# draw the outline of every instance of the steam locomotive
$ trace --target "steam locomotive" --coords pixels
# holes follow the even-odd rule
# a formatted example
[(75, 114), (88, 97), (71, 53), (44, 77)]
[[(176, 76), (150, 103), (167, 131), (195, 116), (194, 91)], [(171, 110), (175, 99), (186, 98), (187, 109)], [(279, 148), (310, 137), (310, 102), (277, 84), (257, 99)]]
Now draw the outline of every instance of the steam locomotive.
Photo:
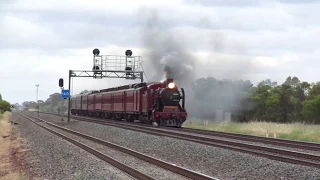
[(168, 79), (163, 82), (139, 83), (94, 91), (89, 93), (81, 94), (71, 97), (71, 115), (86, 116), (100, 118), (104, 118), (120, 120), (125, 120), (129, 122), (139, 121), (140, 123), (151, 124), (159, 126), (181, 127), (187, 118), (187, 113), (185, 109), (185, 92), (183, 88), (179, 90), (177, 86), (173, 81), (173, 79)]

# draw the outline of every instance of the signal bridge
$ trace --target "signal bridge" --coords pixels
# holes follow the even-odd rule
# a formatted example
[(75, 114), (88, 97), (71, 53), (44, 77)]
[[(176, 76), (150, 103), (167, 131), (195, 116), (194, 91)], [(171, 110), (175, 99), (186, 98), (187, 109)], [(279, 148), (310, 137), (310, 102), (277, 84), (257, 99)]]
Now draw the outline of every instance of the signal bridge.
[(70, 95), (71, 77), (90, 77), (95, 79), (110, 78), (124, 78), (130, 80), (140, 79), (142, 83), (144, 80), (143, 75), (144, 77), (144, 72), (142, 66), (143, 61), (141, 56), (132, 56), (132, 50), (125, 50), (125, 56), (117, 55), (100, 55), (100, 49), (93, 49), (93, 66), (92, 70), (69, 70), (69, 80), (68, 89), (64, 90), (63, 80), (61, 77), (59, 80), (59, 86), (61, 89), (61, 95), (63, 99), (68, 99), (68, 121), (70, 121), (70, 107), (71, 103), (70, 99)]
[(122, 78), (134, 80), (139, 78), (143, 83), (143, 78), (144, 72), (142, 66), (143, 60), (141, 56), (132, 56), (132, 51), (128, 49), (125, 53), (125, 56), (117, 55), (100, 55), (99, 49), (93, 49), (93, 66), (92, 70), (69, 70), (69, 77), (91, 77), (95, 79), (110, 78)]

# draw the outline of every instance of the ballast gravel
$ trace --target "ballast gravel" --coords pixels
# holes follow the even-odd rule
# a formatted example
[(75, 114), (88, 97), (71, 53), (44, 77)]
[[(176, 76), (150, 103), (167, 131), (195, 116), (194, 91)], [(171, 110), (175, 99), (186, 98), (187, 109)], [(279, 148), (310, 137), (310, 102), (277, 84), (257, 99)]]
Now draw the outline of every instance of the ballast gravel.
[(30, 168), (29, 170), (38, 178), (51, 180), (55, 179), (60, 180), (65, 180), (88, 179), (92, 180), (111, 179), (133, 179), (133, 178), (119, 170), (78, 147), (47, 131), (19, 115), (15, 113), (13, 116), (14, 121), (18, 122), (18, 126), (17, 130), (21, 138), (26, 140), (28, 149), (30, 149), (27, 161), (29, 162)]
[(43, 125), (58, 132), (76, 140), (79, 142), (91, 147), (98, 151), (99, 151), (118, 161), (127, 165), (134, 168), (135, 169), (156, 179), (163, 180), (169, 180), (171, 179), (180, 180), (189, 179), (185, 177), (162, 168), (144, 161), (132, 156), (114, 149), (108, 147), (91, 141), (73, 134), (66, 132), (65, 131), (51, 126), (44, 123), (40, 123)]
[(320, 169), (299, 165), (282, 162), (238, 152), (192, 142), (165, 137), (152, 135), (98, 124), (80, 121), (72, 119), (70, 122), (62, 121), (60, 117), (52, 115), (40, 114), (41, 117), (46, 120), (66, 127), (76, 131), (103, 139), (111, 142), (140, 152), (163, 160), (205, 174), (221, 179), (292, 179), (296, 180), (301, 179), (316, 179), (320, 178)]

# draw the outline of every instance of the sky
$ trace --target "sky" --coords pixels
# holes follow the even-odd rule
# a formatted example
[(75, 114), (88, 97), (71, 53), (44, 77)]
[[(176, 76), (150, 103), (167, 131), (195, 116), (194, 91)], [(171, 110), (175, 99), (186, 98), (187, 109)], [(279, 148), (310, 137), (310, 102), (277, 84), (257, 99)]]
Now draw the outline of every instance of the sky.
[[(167, 47), (168, 43), (160, 42), (159, 39), (146, 38), (145, 29), (153, 13), (157, 15), (158, 19), (165, 25), (160, 28), (170, 34), (190, 55), (194, 61), (192, 77), (198, 78), (211, 76), (219, 79), (228, 78), (250, 80), (253, 84), (268, 78), (281, 83), (289, 76), (296, 76), (305, 81), (314, 82), (320, 80), (320, 74), (315, 72), (319, 69), (320, 41), (320, 20), (318, 22), (320, 2), (313, 0), (188, 0), (163, 0), (159, 1), (145, 0), (123, 0), (111, 1), (103, 0), (0, 0), (0, 92), (4, 99), (12, 103), (19, 103), (36, 100), (36, 84), (39, 84), (39, 90), (38, 99), (45, 100), (54, 92), (60, 92), (57, 79), (64, 78), (67, 86), (68, 70), (90, 70), (92, 66), (92, 52), (93, 48), (99, 48), (102, 55), (107, 55), (111, 54), (124, 55), (125, 50), (131, 49), (134, 55), (143, 57), (143, 67), (149, 81), (160, 67), (152, 66), (152, 63), (161, 60), (149, 55), (150, 48), (159, 47)], [(76, 94), (85, 89), (97, 89), (133, 83), (139, 81), (112, 79), (74, 78), (72, 84), (72, 93)], [(144, 41), (152, 39), (159, 46), (152, 46)]]

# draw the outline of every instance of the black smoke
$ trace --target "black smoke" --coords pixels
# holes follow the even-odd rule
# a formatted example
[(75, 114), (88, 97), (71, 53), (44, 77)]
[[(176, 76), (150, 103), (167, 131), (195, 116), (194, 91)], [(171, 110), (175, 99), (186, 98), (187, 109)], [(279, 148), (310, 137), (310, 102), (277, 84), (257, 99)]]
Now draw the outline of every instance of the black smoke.
[[(186, 108), (189, 114), (194, 117), (208, 119), (213, 119), (218, 121), (223, 120), (223, 113), (242, 111), (243, 108), (241, 104), (243, 95), (242, 85), (236, 85), (239, 83), (231, 81), (241, 78), (245, 78), (250, 73), (252, 66), (250, 57), (242, 57), (238, 56), (234, 59), (229, 56), (218, 55), (220, 54), (232, 54), (236, 52), (240, 54), (246, 54), (242, 46), (236, 47), (237, 40), (226, 41), (222, 33), (208, 32), (207, 36), (208, 44), (204, 49), (208, 49), (211, 51), (208, 56), (206, 64), (201, 64), (199, 57), (194, 57), (193, 53), (197, 43), (202, 40), (197, 39), (195, 35), (191, 34), (183, 37), (181, 34), (174, 32), (168, 22), (161, 19), (157, 10), (151, 9), (142, 9), (140, 16), (143, 21), (143, 27), (141, 33), (141, 38), (143, 46), (148, 53), (144, 57), (149, 67), (145, 69), (148, 76), (152, 75), (149, 81), (160, 81), (171, 77), (179, 86), (184, 88), (186, 93)], [(199, 78), (200, 77), (215, 76), (207, 78)], [(247, 86), (242, 82), (243, 86)]]
[(181, 86), (185, 86), (191, 83), (195, 80), (195, 75), (194, 68), (196, 64), (196, 60), (190, 52), (190, 50), (186, 47), (184, 45), (183, 37), (176, 34), (172, 33), (164, 21), (161, 21), (159, 16), (156, 10), (150, 9), (152, 10), (144, 10), (142, 14), (143, 21), (145, 26), (143, 28), (141, 33), (143, 46), (148, 49), (147, 52), (146, 60), (149, 66), (151, 66), (152, 70), (149, 74), (153, 74), (150, 80), (153, 81), (158, 81), (170, 78), (174, 79), (174, 82)]

